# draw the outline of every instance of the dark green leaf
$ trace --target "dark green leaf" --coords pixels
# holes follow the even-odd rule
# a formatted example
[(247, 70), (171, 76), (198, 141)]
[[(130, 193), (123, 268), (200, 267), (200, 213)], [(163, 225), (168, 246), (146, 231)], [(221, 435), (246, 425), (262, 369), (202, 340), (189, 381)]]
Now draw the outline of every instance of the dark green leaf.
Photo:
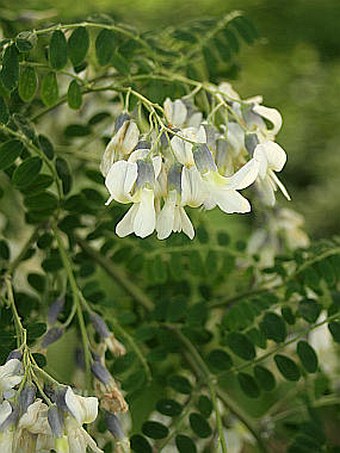
[(206, 420), (201, 414), (197, 413), (191, 413), (189, 417), (190, 426), (196, 435), (201, 438), (207, 438), (212, 435), (212, 430), (209, 424)]
[(267, 339), (271, 339), (278, 343), (284, 341), (286, 337), (287, 333), (286, 326), (284, 320), (280, 316), (275, 313), (271, 312), (266, 312), (260, 324), (260, 327)]
[(45, 356), (42, 354), (38, 353), (34, 353), (32, 354), (34, 358), (34, 359), (39, 367), (42, 368), (43, 368), (47, 365), (47, 361)]
[(22, 188), (32, 183), (37, 177), (41, 169), (42, 165), (42, 161), (39, 157), (35, 156), (36, 157), (31, 157), (27, 159), (19, 165), (14, 172), (12, 178), (13, 183), (19, 188)]
[(42, 274), (35, 273), (31, 273), (27, 275), (27, 280), (31, 287), (37, 291), (38, 292), (43, 293), (45, 289), (46, 285), (46, 280), (44, 275)]
[(24, 31), (19, 33), (15, 40), (16, 46), (19, 52), (23, 53), (28, 52), (35, 46), (37, 41), (37, 37), (35, 33), (30, 31)]
[(1, 95), (0, 97), (0, 123), (5, 124), (9, 121), (9, 111), (6, 103), (3, 97)]
[(49, 58), (51, 67), (56, 70), (60, 70), (64, 68), (67, 63), (68, 54), (67, 56), (68, 49), (67, 42), (63, 32), (59, 30), (53, 32), (51, 37), (49, 51)]
[(300, 371), (298, 367), (294, 361), (288, 357), (284, 355), (278, 354), (274, 355), (274, 359), (278, 369), (285, 379), (289, 380), (290, 381), (298, 381), (300, 378)]
[(229, 354), (223, 350), (221, 349), (213, 349), (208, 355), (206, 360), (210, 368), (214, 370), (221, 371), (225, 371), (231, 368), (231, 367), (233, 363), (231, 358)]
[(97, 59), (99, 64), (103, 66), (109, 64), (113, 56), (115, 45), (115, 35), (113, 31), (106, 29), (101, 30), (96, 39), (95, 46)]
[(62, 182), (63, 191), (64, 195), (68, 194), (70, 192), (72, 184), (72, 179), (70, 169), (67, 161), (63, 158), (58, 157), (56, 160), (56, 167), (57, 173), (60, 178)]
[(30, 102), (34, 97), (36, 93), (38, 85), (38, 80), (35, 68), (30, 66), (27, 66), (21, 71), (19, 80), (19, 84), (18, 89), (19, 95), (24, 102)]
[(213, 410), (213, 406), (211, 400), (205, 395), (200, 395), (198, 402), (198, 408), (200, 412), (205, 418), (209, 418)]
[(5, 169), (12, 165), (15, 161), (21, 154), (24, 149), (24, 146), (22, 142), (16, 139), (15, 139), (4, 142), (0, 147), (0, 169), (4, 170)]
[(321, 312), (321, 305), (318, 303), (313, 299), (304, 299), (299, 302), (298, 312), (302, 318), (306, 321), (310, 323), (315, 323), (318, 318)]
[(91, 130), (89, 126), (87, 126), (79, 124), (71, 124), (66, 127), (64, 132), (65, 136), (69, 138), (74, 137), (81, 137), (89, 135), (91, 132)]
[(112, 65), (119, 73), (124, 74), (128, 74), (130, 69), (128, 61), (119, 53), (116, 50), (112, 56), (111, 60), (110, 61)]
[(192, 391), (192, 387), (190, 381), (186, 378), (182, 376), (178, 375), (172, 375), (168, 380), (168, 385), (178, 392), (184, 394), (190, 394)]
[(41, 323), (37, 322), (39, 323), (31, 323), (26, 326), (27, 332), (28, 340), (30, 343), (34, 342), (37, 338), (41, 337), (46, 331), (47, 327), (45, 323)]
[(266, 368), (262, 366), (256, 365), (254, 368), (254, 374), (257, 381), (261, 388), (265, 391), (270, 391), (274, 389), (275, 387), (275, 378), (271, 371), (270, 371)]
[(0, 74), (0, 78), (4, 86), (7, 90), (12, 91), (16, 86), (18, 81), (19, 75), (19, 65), (18, 50), (14, 44), (7, 47), (4, 54), (2, 68)]
[(295, 322), (295, 316), (290, 306), (285, 306), (283, 308), (282, 306), (281, 312), (282, 316), (287, 323), (291, 325), (293, 325)]
[(43, 135), (39, 135), (38, 140), (39, 138), (39, 142), (40, 148), (41, 148), (48, 159), (52, 160), (54, 157), (54, 150), (53, 145), (49, 139), (45, 136)]
[(43, 250), (50, 247), (54, 239), (52, 234), (47, 232), (41, 235), (38, 240), (37, 243), (38, 248), (43, 249)]
[(55, 195), (49, 192), (45, 192), (35, 195), (30, 195), (25, 198), (25, 205), (29, 210), (34, 211), (43, 211), (47, 210), (52, 211), (58, 206), (58, 200)]
[(82, 95), (80, 87), (76, 80), (72, 80), (69, 86), (67, 94), (68, 103), (69, 107), (75, 110), (79, 109), (81, 107), (82, 103)]
[(175, 441), (176, 445), (177, 448), (180, 453), (197, 453), (197, 449), (195, 444), (191, 438), (185, 435), (179, 434), (176, 437)]
[(333, 321), (328, 324), (328, 328), (335, 342), (340, 343), (340, 322), (338, 321)]
[(149, 443), (145, 438), (144, 436), (137, 434), (136, 434), (131, 437), (130, 442), (131, 450), (137, 453), (152, 453), (152, 449)]
[(302, 364), (305, 369), (308, 373), (314, 373), (317, 371), (318, 367), (318, 358), (316, 353), (312, 347), (305, 341), (299, 341), (297, 345), (297, 353)]
[(84, 27), (77, 27), (72, 33), (68, 41), (68, 46), (69, 56), (72, 63), (75, 67), (80, 65), (84, 60), (88, 51), (90, 42), (89, 37), (88, 30)]
[(143, 424), (142, 429), (143, 434), (153, 439), (160, 439), (164, 438), (168, 435), (169, 431), (169, 429), (164, 425), (158, 422), (154, 421), (148, 421)]
[(10, 250), (8, 244), (4, 239), (0, 240), (0, 259), (2, 259), (8, 261), (10, 258)]
[(52, 176), (45, 174), (39, 174), (35, 179), (32, 184), (30, 184), (27, 186), (25, 186), (25, 192), (29, 193), (29, 196), (34, 195), (40, 193), (53, 184), (54, 180)]
[(256, 356), (256, 352), (253, 344), (246, 335), (238, 332), (233, 332), (227, 335), (226, 342), (230, 349), (237, 355), (242, 358), (246, 360), (252, 360)]
[(52, 106), (58, 101), (59, 95), (59, 91), (57, 79), (56, 74), (53, 72), (49, 72), (43, 77), (41, 87), (41, 98), (43, 102), (47, 107), (51, 107)]
[(238, 373), (237, 378), (240, 386), (242, 390), (248, 397), (253, 398), (258, 398), (260, 395), (260, 390), (255, 379), (250, 374), (246, 373)]
[(239, 34), (248, 45), (252, 44), (257, 37), (258, 36), (257, 32), (255, 28), (248, 18), (247, 18), (243, 16), (239, 16), (232, 21), (232, 24), (238, 32)]
[(162, 399), (157, 402), (156, 407), (158, 411), (159, 412), (164, 415), (173, 417), (181, 414), (182, 410), (183, 409), (181, 404), (180, 404), (176, 401), (172, 399)]

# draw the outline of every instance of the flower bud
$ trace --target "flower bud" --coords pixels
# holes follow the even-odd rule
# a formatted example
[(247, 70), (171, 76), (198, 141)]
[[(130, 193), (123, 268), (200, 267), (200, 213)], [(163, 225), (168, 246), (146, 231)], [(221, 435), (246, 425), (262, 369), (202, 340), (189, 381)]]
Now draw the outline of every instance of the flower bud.
[(17, 349), (14, 350), (12, 350), (7, 357), (6, 362), (7, 362), (12, 359), (22, 360), (22, 354), (21, 350)]
[(105, 411), (105, 421), (108, 429), (115, 439), (121, 440), (121, 439), (125, 438), (125, 435), (122, 429), (120, 422), (118, 418), (115, 414)]
[(121, 113), (117, 118), (115, 122), (114, 132), (116, 133), (122, 126), (126, 121), (130, 120), (130, 118), (129, 114), (125, 113)]
[(64, 333), (64, 328), (60, 327), (52, 327), (52, 328), (48, 330), (44, 336), (41, 341), (41, 345), (44, 349), (61, 338), (61, 337)]
[(208, 172), (209, 171), (215, 171), (218, 169), (217, 168), (212, 155), (208, 147), (205, 143), (198, 143), (200, 144), (195, 144), (193, 147), (193, 155), (196, 166), (200, 173), (204, 174)]
[(108, 326), (100, 315), (92, 311), (90, 314), (90, 319), (94, 328), (99, 335), (103, 340), (110, 336), (110, 332)]
[(23, 415), (26, 412), (28, 407), (34, 402), (36, 395), (36, 388), (34, 384), (32, 383), (27, 383), (24, 387), (22, 391), (20, 392), (19, 399), (20, 410)]
[(54, 405), (49, 408), (48, 413), (48, 422), (52, 432), (55, 437), (60, 438), (63, 436), (64, 431), (64, 427), (63, 418), (57, 406), (55, 405)]
[(92, 364), (91, 366), (91, 370), (94, 376), (101, 382), (105, 385), (108, 386), (112, 383), (113, 379), (113, 378), (107, 369), (99, 360), (100, 359), (95, 359)]
[(65, 304), (65, 299), (66, 298), (62, 297), (57, 299), (50, 305), (47, 316), (48, 324), (53, 325), (57, 320), (59, 315), (63, 309)]
[(183, 165), (177, 163), (171, 166), (168, 173), (168, 187), (169, 191), (174, 189), (179, 193), (181, 193), (181, 178)]

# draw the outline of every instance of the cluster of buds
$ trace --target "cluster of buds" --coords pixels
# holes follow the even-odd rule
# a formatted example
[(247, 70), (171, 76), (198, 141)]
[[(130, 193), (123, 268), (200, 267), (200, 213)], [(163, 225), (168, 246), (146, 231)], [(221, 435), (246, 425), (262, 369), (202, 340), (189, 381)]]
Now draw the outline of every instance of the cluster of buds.
[(242, 101), (228, 82), (217, 86), (209, 86), (209, 94), (215, 105), (206, 119), (189, 98), (174, 100), (166, 99), (162, 111), (162, 118), (157, 114), (157, 128), (150, 127), (142, 133), (144, 124), (126, 113), (121, 114), (116, 121), (114, 135), (105, 149), (100, 168), (105, 178), (105, 184), (110, 194), (107, 205), (114, 201), (132, 206), (116, 227), (117, 236), (124, 237), (132, 233), (143, 238), (156, 231), (158, 239), (165, 239), (173, 232), (184, 232), (191, 240), (196, 233), (184, 207), (202, 207), (208, 210), (218, 207), (227, 214), (248, 212), (252, 209), (249, 202), (239, 191), (255, 183), (260, 198), (267, 205), (274, 205), (277, 187), (289, 200), (289, 195), (275, 173), (281, 171), (286, 161), (286, 153), (274, 140), (282, 124), (281, 116), (277, 110), (263, 106), (259, 97)]

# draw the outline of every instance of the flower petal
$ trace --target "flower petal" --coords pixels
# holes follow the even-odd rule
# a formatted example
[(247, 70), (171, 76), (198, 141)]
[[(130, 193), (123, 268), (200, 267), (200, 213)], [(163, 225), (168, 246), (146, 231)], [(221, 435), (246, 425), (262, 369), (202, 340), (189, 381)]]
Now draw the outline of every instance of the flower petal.
[(136, 215), (134, 220), (133, 229), (136, 235), (143, 238), (149, 235), (154, 231), (156, 224), (156, 214), (154, 204), (154, 190), (147, 188), (143, 188), (141, 192), (140, 202), (137, 210)]
[(12, 408), (11, 404), (7, 401), (3, 401), (0, 405), (0, 427), (2, 424), (8, 417), (12, 412)]
[(135, 182), (137, 178), (137, 164), (124, 161), (119, 161), (113, 164), (105, 180), (105, 184), (109, 191), (111, 196), (106, 204), (108, 204), (113, 199), (121, 203), (127, 203), (131, 201), (130, 193)]
[(134, 222), (138, 209), (139, 204), (135, 202), (130, 208), (122, 219), (117, 225), (116, 228), (116, 234), (120, 237), (124, 237), (134, 232)]
[(251, 206), (248, 200), (235, 190), (231, 189), (232, 190), (219, 190), (214, 194), (214, 198), (218, 207), (223, 211), (227, 213), (245, 213), (251, 211)]
[(65, 402), (71, 414), (81, 425), (84, 423), (91, 423), (97, 418), (98, 412), (98, 399), (95, 397), (83, 397), (75, 394), (69, 386), (65, 395)]
[(23, 377), (22, 363), (17, 359), (10, 359), (2, 366), (0, 366), (0, 393), (12, 388), (19, 384), (22, 381)]
[(273, 124), (273, 128), (271, 129), (271, 133), (275, 135), (278, 133), (281, 128), (282, 124), (282, 117), (281, 115), (276, 109), (263, 106), (264, 105), (255, 105), (252, 110), (256, 113), (258, 114), (269, 121)]
[(168, 197), (166, 200), (164, 205), (157, 218), (156, 226), (157, 234), (157, 238), (161, 240), (165, 239), (170, 236), (171, 232), (173, 231), (175, 218), (175, 206), (176, 200), (173, 196), (173, 192), (177, 196), (177, 192), (174, 190), (170, 192)]
[(251, 185), (256, 179), (258, 175), (260, 164), (255, 158), (251, 159), (233, 175), (230, 177), (226, 178), (228, 181), (228, 186), (231, 188), (240, 190), (245, 188)]
[(201, 177), (196, 167), (187, 168), (183, 166), (181, 183), (182, 187), (182, 205), (188, 205), (192, 207), (198, 207), (204, 202), (203, 182)]
[(190, 219), (186, 212), (185, 212), (184, 208), (180, 206), (179, 209), (180, 218), (181, 224), (181, 228), (184, 233), (192, 240), (193, 239), (195, 235), (195, 231), (192, 224)]

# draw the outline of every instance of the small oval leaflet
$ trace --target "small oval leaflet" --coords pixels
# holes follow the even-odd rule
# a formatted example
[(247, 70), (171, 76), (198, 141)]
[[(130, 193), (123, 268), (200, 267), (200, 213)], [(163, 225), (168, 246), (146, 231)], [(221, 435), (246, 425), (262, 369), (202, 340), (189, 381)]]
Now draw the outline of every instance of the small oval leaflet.
[(284, 320), (280, 316), (275, 313), (271, 312), (266, 312), (260, 324), (261, 329), (267, 338), (272, 340), (278, 343), (283, 342), (286, 337), (287, 333), (286, 326)]
[(115, 44), (115, 35), (113, 31), (107, 29), (103, 29), (98, 35), (96, 39), (95, 45), (97, 58), (98, 62), (102, 67), (108, 64), (113, 56)]
[(63, 32), (59, 30), (55, 30), (52, 35), (50, 41), (49, 56), (50, 64), (53, 69), (59, 70), (65, 67), (67, 63), (68, 53), (67, 42)]
[(177, 416), (182, 412), (182, 405), (180, 404), (176, 401), (172, 399), (162, 399), (157, 402), (156, 407), (158, 411), (159, 412), (164, 415), (172, 417)]
[(195, 444), (191, 438), (187, 436), (182, 434), (178, 434), (176, 437), (175, 441), (176, 445), (177, 448), (180, 453), (196, 453), (197, 449)]
[(254, 368), (254, 375), (256, 380), (260, 386), (264, 391), (270, 391), (274, 389), (276, 384), (275, 382), (275, 378), (272, 372), (265, 368), (265, 367), (258, 365), (257, 364)]
[(158, 422), (154, 421), (148, 421), (143, 424), (142, 429), (143, 434), (153, 439), (161, 439), (167, 436), (169, 432), (169, 429), (164, 425)]
[(81, 107), (82, 103), (82, 95), (80, 87), (76, 80), (72, 80), (69, 85), (67, 96), (68, 104), (71, 109), (77, 110)]
[(18, 81), (19, 75), (19, 65), (18, 50), (14, 44), (7, 47), (4, 53), (1, 72), (0, 71), (0, 76), (2, 83), (7, 90), (12, 91), (16, 86)]
[(88, 51), (90, 42), (89, 37), (88, 30), (84, 27), (77, 27), (72, 33), (68, 41), (68, 50), (70, 59), (72, 63), (75, 67), (80, 65), (84, 60)]
[(42, 161), (39, 157), (35, 156), (36, 157), (31, 157), (27, 159), (17, 167), (13, 174), (12, 179), (13, 183), (19, 188), (21, 188), (30, 184), (36, 179), (39, 173), (42, 166)]
[(253, 398), (258, 398), (260, 395), (260, 390), (256, 381), (250, 374), (246, 373), (239, 373), (237, 376), (238, 381), (240, 386), (242, 390), (248, 397)]
[(3, 97), (1, 95), (0, 97), (0, 123), (5, 124), (9, 121), (9, 111), (6, 103)]
[(14, 163), (17, 158), (19, 157), (22, 152), (24, 148), (24, 146), (22, 142), (16, 139), (15, 139), (4, 142), (0, 147), (0, 169), (4, 170)]
[(290, 381), (298, 381), (300, 378), (301, 373), (298, 367), (294, 361), (288, 357), (284, 355), (280, 354), (275, 354), (274, 359), (278, 369), (284, 378)]
[(20, 76), (18, 89), (20, 98), (25, 102), (30, 102), (34, 98), (37, 88), (38, 84), (38, 80), (35, 68), (28, 66), (22, 70)]
[(318, 358), (316, 353), (314, 349), (310, 346), (308, 342), (302, 340), (298, 342), (297, 347), (297, 353), (302, 364), (305, 369), (308, 373), (314, 373), (317, 371), (318, 367)]
[(57, 79), (56, 75), (54, 72), (50, 72), (43, 77), (41, 88), (41, 97), (43, 102), (47, 107), (51, 107), (52, 106), (57, 102), (59, 95), (59, 91)]
[(152, 449), (149, 443), (144, 436), (143, 436), (139, 434), (136, 434), (132, 436), (130, 440), (130, 444), (132, 451), (139, 453), (152, 453)]
[(72, 183), (72, 179), (70, 169), (67, 161), (63, 158), (58, 157), (56, 160), (56, 167), (57, 173), (60, 178), (62, 182), (62, 186), (64, 195), (66, 195), (71, 189)]
[(233, 332), (227, 335), (226, 342), (230, 349), (237, 355), (245, 360), (252, 360), (256, 356), (256, 352), (254, 346), (247, 336), (238, 332)]
[(209, 424), (206, 420), (201, 414), (197, 413), (191, 413), (189, 417), (190, 426), (196, 435), (201, 438), (207, 438), (212, 434), (212, 430)]

